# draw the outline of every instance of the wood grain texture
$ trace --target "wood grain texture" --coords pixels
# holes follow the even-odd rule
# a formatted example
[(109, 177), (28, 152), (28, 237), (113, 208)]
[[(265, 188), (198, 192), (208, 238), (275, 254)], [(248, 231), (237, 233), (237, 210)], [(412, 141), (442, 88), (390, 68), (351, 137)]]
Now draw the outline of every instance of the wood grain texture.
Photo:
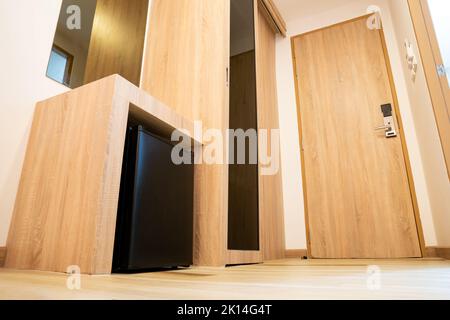
[(246, 251), (232, 250), (228, 250), (227, 253), (227, 265), (253, 264), (262, 263), (263, 261), (263, 255), (261, 250), (256, 251)]
[(426, 247), (425, 255), (424, 256), (428, 258), (440, 258), (450, 260), (450, 247)]
[[(279, 129), (278, 103), (277, 96), (276, 71), (275, 61), (276, 59), (276, 52), (275, 44), (276, 36), (264, 16), (263, 9), (256, 4), (255, 10), (256, 46), (256, 64), (258, 119), (258, 130), (269, 130), (269, 138), (268, 145), (270, 146), (272, 142), (270, 135), (272, 129)], [(281, 168), (281, 160), (279, 159), (280, 166), (278, 172), (274, 175), (261, 175), (262, 165), (260, 160), (259, 197), (259, 202), (261, 233), (261, 245), (264, 260), (271, 260), (284, 258), (285, 250), (285, 233), (284, 218), (283, 195)], [(273, 154), (274, 157), (280, 156)]]
[[(290, 259), (265, 263), (261, 265), (251, 265), (226, 268), (196, 268), (173, 271), (148, 273), (131, 275), (91, 276), (81, 275), (81, 290), (67, 290), (67, 275), (54, 273), (18, 271), (5, 269), (0, 269), (0, 299), (37, 299), (118, 300), (164, 299), (173, 300), (303, 300), (320, 299), (343, 300), (404, 300), (413, 299), (450, 300), (450, 261), (439, 259), (374, 260), (310, 260)], [(380, 268), (381, 286), (379, 290), (370, 290), (367, 285), (368, 275), (368, 268), (375, 264)]]
[(116, 0), (97, 0), (96, 12), (94, 20), (86, 67), (84, 83), (88, 83), (115, 74), (119, 74), (134, 84), (139, 85), (145, 38), (148, 8), (148, 0), (134, 0), (130, 1)]
[[(202, 120), (204, 130), (211, 128), (223, 131), (228, 127), (229, 117), (229, 91), (226, 82), (230, 48), (230, 2), (226, 0), (207, 1), (203, 0), (153, 0), (148, 33), (141, 87), (191, 121)], [(195, 185), (194, 208), (195, 215), (194, 246), (194, 261), (195, 265), (222, 266), (226, 264), (226, 254), (228, 199), (228, 165), (216, 164), (218, 165), (198, 165), (195, 174)]]
[[(229, 1), (181, 0), (154, 0), (149, 27), (141, 87), (190, 120), (203, 120), (204, 129), (212, 128), (222, 130), (228, 129), (229, 117), (229, 91), (226, 86), (227, 68), (229, 68), (229, 57), (230, 5)], [(222, 266), (227, 262), (227, 253), (228, 169), (226, 165), (204, 165), (196, 169), (194, 259), (195, 265)], [(259, 23), (255, 25), (257, 30), (257, 52), (256, 56), (257, 70), (258, 128), (271, 129), (279, 129), (277, 104), (275, 70), (275, 34), (268, 23), (261, 9), (256, 4), (255, 11)], [(261, 213), (261, 235), (265, 233), (260, 243), (266, 250), (264, 258), (271, 259), (284, 257), (284, 230), (282, 196), (281, 173), (276, 175), (261, 177), (259, 184), (260, 188), (259, 201)]]
[(37, 104), (7, 243), (8, 251), (6, 266), (10, 268), (66, 272), (68, 266), (78, 265), (83, 273), (94, 274), (107, 274), (111, 272), (113, 248), (124, 144), (126, 127), (129, 115), (138, 119), (151, 130), (168, 136), (176, 128), (193, 129), (193, 124), (119, 76), (114, 75)]
[(6, 257), (6, 247), (0, 247), (0, 268), (4, 266), (5, 261)]
[(287, 33), (287, 28), (286, 23), (283, 18), (280, 12), (275, 4), (273, 0), (259, 0), (259, 6), (261, 7), (262, 11), (269, 24), (276, 33), (280, 33), (285, 38)]
[[(390, 81), (383, 45), (382, 30), (368, 30), (365, 16), (351, 21), (295, 37), (293, 41), (294, 48), (301, 133), (301, 143), (306, 189), (306, 206), (308, 216), (310, 255), (316, 258), (393, 258), (421, 256), (421, 252), (412, 196), (409, 183), (407, 161), (403, 156), (402, 138), (386, 139), (383, 132), (377, 134), (373, 129), (382, 122), (381, 105), (387, 103), (396, 104)], [(397, 122), (399, 134), (403, 135), (401, 123)]]
[(436, 66), (443, 63), (439, 47), (433, 27), (433, 24), (426, 1), (420, 0), (408, 0), (409, 5), (421, 57), (431, 98), (438, 128), (447, 168), (447, 172), (450, 179), (450, 91), (446, 77), (440, 78), (436, 71)]
[(436, 247), (435, 250), (437, 257), (445, 259), (450, 260), (450, 247)]

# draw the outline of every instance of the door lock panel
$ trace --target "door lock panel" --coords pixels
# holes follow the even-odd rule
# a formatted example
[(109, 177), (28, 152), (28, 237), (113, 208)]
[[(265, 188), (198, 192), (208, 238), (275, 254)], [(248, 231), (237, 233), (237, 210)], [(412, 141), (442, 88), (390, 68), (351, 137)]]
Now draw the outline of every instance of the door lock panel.
[(374, 129), (377, 130), (384, 130), (385, 132), (386, 138), (392, 138), (397, 136), (397, 132), (395, 123), (393, 115), (393, 111), (392, 106), (391, 104), (385, 104), (381, 106), (381, 110), (383, 114), (384, 121), (384, 125), (378, 127)]

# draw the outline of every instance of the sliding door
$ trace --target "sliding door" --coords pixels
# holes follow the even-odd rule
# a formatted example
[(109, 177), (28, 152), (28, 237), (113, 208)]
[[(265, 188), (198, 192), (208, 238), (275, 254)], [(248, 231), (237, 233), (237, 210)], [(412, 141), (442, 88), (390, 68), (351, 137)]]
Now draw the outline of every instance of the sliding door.
[[(263, 141), (259, 141), (261, 149), (271, 157), (269, 166), (260, 160), (259, 195), (259, 201), (261, 240), (261, 246), (264, 260), (270, 260), (284, 258), (285, 252), (285, 234), (283, 200), (282, 178), (281, 174), (282, 166), (279, 152), (279, 137), (277, 133), (279, 129), (278, 104), (276, 74), (276, 34), (265, 7), (261, 1), (254, 1), (259, 4), (255, 8), (256, 34), (256, 72), (257, 94), (258, 124), (258, 131), (267, 130), (268, 141), (266, 143), (269, 148), (261, 148)], [(267, 174), (262, 174), (265, 170)]]

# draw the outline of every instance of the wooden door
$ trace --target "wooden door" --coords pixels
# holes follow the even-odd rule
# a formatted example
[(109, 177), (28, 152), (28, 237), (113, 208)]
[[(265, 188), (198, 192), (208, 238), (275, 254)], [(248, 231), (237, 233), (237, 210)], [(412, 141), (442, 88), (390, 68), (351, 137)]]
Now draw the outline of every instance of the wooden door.
[(446, 162), (448, 175), (450, 178), (450, 47), (448, 39), (448, 14), (444, 7), (448, 5), (448, 1), (442, 0), (408, 0), (411, 14), (425, 74), (432, 102), (443, 151)]
[[(256, 65), (257, 103), (257, 112), (258, 130), (268, 130), (268, 145), (272, 145), (271, 134), (271, 130), (275, 130), (279, 129), (278, 105), (276, 77), (276, 34), (262, 5), (260, 0), (255, 7)], [(280, 158), (279, 160), (279, 168), (274, 175), (260, 175), (259, 180), (259, 206), (260, 214), (261, 246), (264, 260), (272, 260), (284, 258), (285, 252), (285, 234), (282, 179), (282, 166)], [(265, 166), (260, 162), (260, 171)], [(273, 158), (277, 156), (274, 151), (271, 155)]]
[(307, 214), (309, 253), (313, 258), (388, 258), (421, 257), (421, 250), (413, 197), (411, 190), (400, 121), (395, 121), (399, 136), (387, 139), (384, 131), (376, 131), (375, 127), (384, 124), (380, 105), (391, 103), (394, 107), (395, 118), (396, 100), (391, 83), (389, 63), (386, 59), (383, 34), (382, 30), (372, 30), (367, 27), (367, 16), (292, 38), (299, 108), (301, 142), (305, 189), (305, 207)]

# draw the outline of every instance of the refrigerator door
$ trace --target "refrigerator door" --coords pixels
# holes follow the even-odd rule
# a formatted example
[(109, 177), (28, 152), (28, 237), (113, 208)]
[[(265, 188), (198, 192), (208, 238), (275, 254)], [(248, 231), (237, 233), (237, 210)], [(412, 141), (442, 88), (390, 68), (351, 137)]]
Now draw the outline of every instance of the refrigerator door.
[(155, 268), (172, 267), (192, 264), (193, 238), (193, 165), (174, 165), (171, 159), (172, 145), (156, 136), (145, 131), (142, 127), (132, 129), (126, 142), (129, 146), (128, 155), (124, 156), (126, 170), (125, 179), (120, 187), (128, 190), (122, 190), (116, 235), (115, 266), (113, 271), (129, 271)]

